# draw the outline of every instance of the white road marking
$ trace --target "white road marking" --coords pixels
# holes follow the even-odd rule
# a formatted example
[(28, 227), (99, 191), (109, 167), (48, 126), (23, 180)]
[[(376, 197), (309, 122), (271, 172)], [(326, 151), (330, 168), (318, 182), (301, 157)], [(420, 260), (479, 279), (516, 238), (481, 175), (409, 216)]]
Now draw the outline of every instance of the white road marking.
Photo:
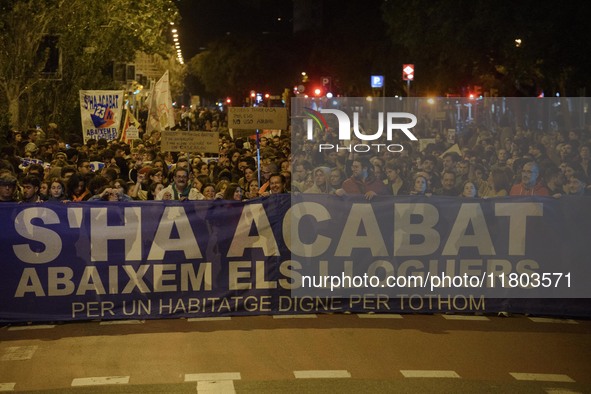
[(220, 381), (198, 381), (197, 386), (197, 392), (200, 394), (234, 394), (236, 393), (233, 380), (224, 380)]
[(14, 390), (16, 383), (0, 383), (0, 392), (14, 391)]
[(28, 330), (47, 329), (51, 329), (57, 327), (54, 325), (30, 325), (25, 326), (12, 326), (8, 328), (8, 331), (17, 331)]
[(315, 314), (294, 314), (290, 315), (273, 315), (273, 319), (301, 319), (311, 318), (315, 318), (319, 317)]
[(30, 360), (33, 356), (35, 352), (38, 348), (38, 346), (18, 346), (16, 347), (8, 347), (4, 349), (0, 357), (0, 361), (13, 361)]
[(109, 376), (105, 377), (98, 377), (80, 378), (74, 378), (71, 384), (72, 387), (91, 386), (108, 385), (125, 384), (129, 383), (130, 376)]
[(185, 374), (185, 382), (206, 381), (211, 381), (209, 382), (218, 381), (224, 381), (241, 380), (241, 374), (238, 372), (228, 372), (224, 373), (205, 373)]
[(532, 373), (519, 373), (513, 372), (509, 374), (514, 377), (516, 380), (535, 381), (561, 382), (575, 382), (573, 379), (566, 375), (562, 374), (554, 374)]
[(530, 320), (537, 323), (549, 323), (570, 324), (579, 324), (577, 321), (570, 319), (546, 318), (536, 317), (529, 317)]
[(350, 378), (351, 374), (345, 370), (305, 370), (301, 371), (293, 371), (295, 378), (300, 379), (328, 378)]
[(442, 317), (447, 320), (453, 320), (474, 321), (490, 321), (489, 317), (484, 316), (466, 315), (449, 315), (443, 314)]
[(461, 378), (455, 371), (447, 370), (400, 370), (403, 376), (407, 378)]

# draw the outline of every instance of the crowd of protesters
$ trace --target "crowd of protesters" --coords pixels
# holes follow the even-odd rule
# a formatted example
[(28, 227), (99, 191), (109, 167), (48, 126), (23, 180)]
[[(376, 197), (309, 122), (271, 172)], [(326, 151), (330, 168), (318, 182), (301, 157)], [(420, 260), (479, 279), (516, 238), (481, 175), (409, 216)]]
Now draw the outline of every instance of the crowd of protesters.
[(160, 150), (161, 132), (140, 133), (142, 139), (126, 142), (89, 139), (85, 144), (77, 143), (68, 144), (61, 136), (56, 124), (51, 124), (46, 131), (40, 128), (32, 128), (24, 132), (12, 131), (8, 137), (10, 144), (2, 148), (0, 166), (0, 202), (83, 201), (212, 200), (218, 199), (244, 200), (266, 196), (273, 193), (288, 193), (289, 165), (282, 165), (283, 171), (268, 171), (280, 159), (288, 163), (290, 140), (286, 135), (276, 138), (264, 136), (260, 138), (261, 150), (264, 154), (261, 171), (256, 159), (256, 144), (248, 139), (232, 139), (227, 130), (217, 126), (224, 118), (212, 111), (203, 111), (214, 115), (205, 119), (202, 125), (205, 130), (220, 131), (220, 145), (218, 154), (208, 154), (176, 152), (164, 152)]
[[(242, 201), (278, 193), (321, 193), (341, 196), (361, 194), (370, 199), (377, 195), (430, 195), (469, 198), (484, 198), (510, 196), (540, 196), (587, 195), (591, 193), (591, 135), (588, 130), (546, 131), (532, 131), (506, 127), (494, 131), (475, 128), (458, 133), (454, 130), (422, 130), (420, 136), (433, 142), (421, 148), (409, 141), (400, 141), (405, 150), (398, 152), (357, 153), (347, 148), (319, 151), (319, 145), (323, 140), (310, 141), (304, 136), (303, 124), (292, 124), (288, 130), (263, 133), (259, 140), (259, 152), (254, 136), (233, 139), (225, 126), (223, 113), (204, 110), (197, 115), (179, 114), (179, 128), (184, 128), (189, 120), (198, 129), (219, 131), (219, 153), (211, 154), (160, 151), (161, 132), (140, 132), (141, 139), (128, 142), (89, 139), (85, 144), (65, 142), (57, 124), (9, 133), (9, 146), (2, 147), (0, 166), (0, 201), (29, 202), (56, 201), (210, 200), (221, 199)], [(332, 133), (323, 133), (327, 139)]]
[[(383, 143), (381, 152), (356, 153), (352, 146), (360, 146), (359, 151), (370, 150), (364, 141), (353, 139), (348, 146), (336, 140), (336, 132), (315, 132), (316, 142), (308, 141), (304, 127), (292, 127), (293, 141), (303, 141), (299, 148), (292, 147), (293, 173), (291, 184), (292, 189), (312, 193), (332, 193), (342, 196), (350, 194), (361, 194), (370, 199), (377, 195), (404, 195), (449, 196), (465, 198), (485, 198), (511, 196), (538, 196), (591, 195), (591, 130), (546, 131), (536, 130), (525, 130), (519, 127), (498, 127), (494, 130), (475, 127), (467, 127), (459, 133), (454, 129), (416, 129), (419, 140), (424, 139), (427, 145), (405, 140), (404, 134), (397, 142), (405, 149), (394, 153), (388, 151)], [(320, 151), (321, 143), (325, 148)]]

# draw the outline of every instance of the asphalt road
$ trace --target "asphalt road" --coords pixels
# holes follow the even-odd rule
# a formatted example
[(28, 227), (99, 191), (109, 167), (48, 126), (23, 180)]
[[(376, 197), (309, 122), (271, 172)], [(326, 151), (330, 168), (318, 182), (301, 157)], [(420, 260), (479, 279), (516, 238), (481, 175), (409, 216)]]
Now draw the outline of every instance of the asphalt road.
[(5, 326), (0, 329), (0, 391), (63, 393), (328, 393), (334, 392), (353, 393), (462, 393), (488, 392), (525, 393), (591, 393), (591, 320), (543, 319), (521, 316), (512, 317), (443, 315), (353, 315), (273, 316), (219, 318), (215, 319), (67, 323), (54, 325)]

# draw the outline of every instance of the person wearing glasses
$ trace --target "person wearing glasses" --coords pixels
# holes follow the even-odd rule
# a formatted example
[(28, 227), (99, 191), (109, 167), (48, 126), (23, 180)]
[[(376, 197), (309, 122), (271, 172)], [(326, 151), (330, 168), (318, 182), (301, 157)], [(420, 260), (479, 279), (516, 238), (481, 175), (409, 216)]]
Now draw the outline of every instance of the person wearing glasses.
[(533, 161), (531, 161), (524, 164), (521, 173), (521, 182), (512, 186), (510, 192), (510, 196), (548, 196), (549, 192), (546, 186), (541, 181), (539, 178), (539, 167), (537, 163)]
[(8, 172), (3, 172), (5, 173), (0, 174), (0, 202), (14, 202), (18, 201), (16, 190), (17, 188), (17, 179), (12, 173)]
[(156, 196), (155, 200), (160, 200), (167, 199), (183, 201), (188, 200), (203, 200), (204, 198), (203, 194), (189, 184), (189, 170), (183, 167), (177, 167), (173, 173), (173, 182), (167, 187), (161, 190)]
[(77, 172), (82, 175), (86, 175), (92, 172), (91, 168), (90, 161), (86, 160), (82, 160), (77, 163)]
[(278, 166), (273, 162), (268, 163), (263, 163), (261, 166), (261, 186), (259, 189), (259, 196), (265, 196), (269, 194), (270, 180), (271, 174), (278, 173)]

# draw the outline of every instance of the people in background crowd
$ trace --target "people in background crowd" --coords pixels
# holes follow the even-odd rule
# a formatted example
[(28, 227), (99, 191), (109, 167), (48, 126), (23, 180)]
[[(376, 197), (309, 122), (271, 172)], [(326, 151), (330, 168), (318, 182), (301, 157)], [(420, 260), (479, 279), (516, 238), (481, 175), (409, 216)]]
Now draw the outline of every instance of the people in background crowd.
[(62, 179), (58, 178), (53, 178), (49, 184), (49, 190), (48, 201), (67, 201), (67, 195), (66, 188), (65, 184)]
[(586, 176), (583, 172), (575, 172), (568, 181), (564, 188), (567, 195), (576, 196), (587, 196), (591, 195), (591, 190), (587, 189)]
[(162, 183), (157, 182), (153, 182), (149, 187), (147, 194), (147, 200), (155, 200), (159, 192), (165, 188), (164, 184)]
[[(39, 178), (35, 176), (27, 175), (20, 182), (21, 187), (22, 191), (22, 196), (21, 201), (24, 203), (37, 203), (44, 202), (39, 193), (41, 182)], [(1, 183), (0, 186), (1, 189)]]
[(107, 185), (101, 188), (99, 194), (92, 196), (88, 201), (110, 201), (108, 202), (132, 201), (132, 198), (124, 193), (124, 188), (118, 186), (122, 185), (111, 184), (113, 185)]
[(406, 182), (402, 178), (401, 173), (402, 169), (396, 162), (386, 163), (385, 170), (386, 178), (384, 182), (390, 193), (395, 196), (400, 195), (408, 195), (408, 188)]
[(511, 196), (548, 196), (549, 192), (546, 186), (541, 181), (539, 178), (539, 167), (537, 163), (533, 161), (529, 161), (523, 165), (521, 173), (521, 182), (512, 186), (510, 193)]
[(286, 186), (286, 181), (285, 176), (280, 173), (272, 173), (269, 179), (269, 194), (280, 194), (287, 193)]
[(463, 190), (459, 190), (456, 186), (456, 174), (452, 169), (447, 169), (442, 173), (441, 182), (441, 187), (434, 190), (433, 194), (443, 196), (457, 196)]
[(388, 194), (388, 190), (383, 182), (374, 176), (371, 164), (367, 158), (356, 158), (352, 161), (351, 170), (353, 175), (343, 182), (342, 188), (334, 192), (339, 196), (355, 194), (359, 194), (364, 195), (366, 199), (371, 200), (377, 195), (384, 195)]
[(248, 199), (253, 199), (259, 197), (259, 189), (258, 180), (256, 179), (252, 179), (248, 184), (247, 189), (245, 193), (245, 197)]
[(207, 200), (214, 200), (216, 194), (215, 189), (215, 185), (212, 183), (208, 183), (203, 185), (202, 190), (202, 194), (204, 195), (204, 199)]
[(67, 194), (67, 198), (69, 201), (76, 202), (84, 201), (88, 200), (91, 196), (90, 192), (87, 186), (87, 177), (80, 173), (75, 173), (71, 175), (66, 184)]
[(243, 193), (242, 189), (238, 183), (230, 183), (227, 187), (224, 192), (223, 199), (225, 200), (242, 201), (243, 199)]
[(160, 200), (164, 199), (165, 195), (171, 197), (168, 199), (181, 201), (190, 200), (203, 200), (204, 196), (195, 188), (189, 183), (189, 169), (183, 166), (175, 169), (173, 173), (173, 180), (172, 184), (160, 191), (156, 197), (156, 200)]
[(428, 181), (426, 176), (422, 175), (417, 175), (414, 180), (413, 187), (411, 191), (410, 190), (410, 195), (423, 196), (427, 195), (428, 185)]
[(0, 202), (15, 202), (19, 200), (16, 194), (17, 184), (17, 178), (9, 172), (5, 172), (0, 174)]
[(461, 189), (462, 191), (460, 196), (462, 197), (469, 198), (473, 198), (478, 197), (478, 191), (476, 186), (473, 182), (468, 180), (464, 182)]
[(330, 173), (331, 171), (329, 167), (317, 167), (312, 172), (314, 180), (314, 185), (304, 191), (305, 193), (326, 194), (333, 194), (334, 190), (330, 183)]
[(494, 167), (490, 172), (489, 176), (486, 182), (480, 183), (481, 197), (485, 198), (496, 197), (503, 197), (509, 195), (509, 191), (511, 186), (507, 171), (501, 167)]
[[(10, 167), (0, 166), (2, 174), (8, 173), (17, 180), (13, 189), (10, 182), (5, 186), (2, 201), (29, 200), (30, 183), (23, 184), (27, 175), (38, 177), (41, 181), (37, 195), (40, 199), (84, 201), (100, 193), (120, 179), (122, 189), (129, 187), (127, 194), (139, 201), (154, 199), (192, 200), (209, 199), (213, 184), (218, 186), (214, 196), (223, 197), (223, 187), (236, 182), (242, 191), (242, 200), (272, 195), (270, 176), (275, 173), (283, 175), (282, 192), (308, 192), (344, 195), (360, 194), (369, 199), (381, 194), (397, 195), (441, 195), (458, 197), (464, 194), (463, 186), (471, 182), (479, 197), (528, 196), (544, 196), (565, 197), (579, 194), (586, 195), (591, 181), (591, 130), (527, 130), (513, 125), (489, 129), (481, 124), (478, 129), (468, 124), (463, 130), (415, 129), (419, 137), (432, 138), (434, 142), (423, 145), (404, 143), (404, 151), (395, 154), (384, 150), (372, 154), (350, 152), (346, 149), (318, 153), (319, 141), (306, 139), (303, 125), (295, 123), (278, 135), (267, 134), (261, 138), (261, 148), (258, 153), (255, 138), (232, 138), (228, 131), (224, 112), (207, 110), (209, 120), (203, 120), (196, 111), (192, 125), (196, 128), (208, 126), (221, 134), (217, 153), (164, 152), (160, 150), (162, 133), (142, 134), (142, 139), (125, 143), (118, 141), (90, 140), (83, 144), (64, 140), (65, 133), (47, 132), (44, 140), (37, 129), (11, 133), (9, 150), (2, 146), (1, 159)], [(58, 189), (55, 179), (62, 180), (62, 193), (50, 193), (51, 185)], [(184, 168), (189, 172), (186, 180), (175, 175), (175, 170)]]

